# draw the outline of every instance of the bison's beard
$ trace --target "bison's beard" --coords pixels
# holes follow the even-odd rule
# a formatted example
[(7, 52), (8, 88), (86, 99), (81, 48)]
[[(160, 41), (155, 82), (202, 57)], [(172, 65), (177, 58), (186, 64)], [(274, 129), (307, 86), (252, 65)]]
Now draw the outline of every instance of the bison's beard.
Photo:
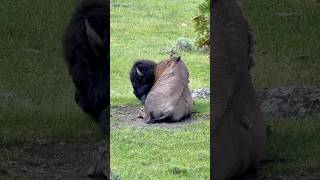
[(144, 104), (147, 96), (145, 93), (141, 98), (142, 105), (143, 104)]

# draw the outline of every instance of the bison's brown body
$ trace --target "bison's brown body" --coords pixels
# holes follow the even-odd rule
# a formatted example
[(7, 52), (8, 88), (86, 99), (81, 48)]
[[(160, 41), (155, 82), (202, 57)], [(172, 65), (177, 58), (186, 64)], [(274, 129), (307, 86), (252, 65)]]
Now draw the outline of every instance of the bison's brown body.
[(213, 105), (212, 109), (213, 117), (213, 160), (214, 180), (228, 179), (236, 175), (242, 174), (251, 167), (256, 167), (262, 160), (266, 158), (266, 131), (265, 122), (256, 95), (252, 82), (250, 74), (250, 69), (253, 64), (251, 55), (253, 40), (250, 25), (244, 17), (239, 6), (235, 0), (215, 0), (213, 4), (213, 12), (212, 37), (213, 41), (211, 50), (212, 55), (212, 73), (213, 82), (212, 86), (213, 94)]
[(189, 74), (187, 68), (183, 62), (179, 57), (170, 57), (157, 65), (155, 71), (155, 82), (146, 99), (145, 104), (145, 118), (147, 123), (151, 123), (162, 120), (178, 121), (190, 115), (192, 110), (192, 99), (190, 91), (188, 85), (189, 79)]

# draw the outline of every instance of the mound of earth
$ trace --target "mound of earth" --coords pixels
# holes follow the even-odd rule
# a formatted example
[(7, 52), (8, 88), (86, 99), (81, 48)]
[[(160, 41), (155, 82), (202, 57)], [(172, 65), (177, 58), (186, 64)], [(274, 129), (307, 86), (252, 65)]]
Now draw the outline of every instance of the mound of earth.
[(94, 164), (99, 153), (98, 150), (104, 143), (84, 142), (71, 143), (59, 142), (36, 142), (38, 143), (23, 144), (7, 146), (6, 151), (8, 152), (7, 159), (8, 160), (0, 161), (0, 177), (6, 177), (16, 179), (52, 179), (85, 180), (93, 180), (87, 176), (88, 169)]
[(320, 87), (296, 86), (282, 86), (280, 87), (270, 88), (264, 89), (260, 94), (259, 92), (259, 96), (261, 103), (261, 107), (266, 118), (267, 117), (303, 117), (307, 115), (314, 115), (320, 113)]

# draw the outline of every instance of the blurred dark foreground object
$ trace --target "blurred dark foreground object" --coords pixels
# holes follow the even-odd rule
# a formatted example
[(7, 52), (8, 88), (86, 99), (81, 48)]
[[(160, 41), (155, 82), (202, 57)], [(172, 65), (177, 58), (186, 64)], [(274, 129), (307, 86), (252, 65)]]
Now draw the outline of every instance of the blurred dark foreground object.
[[(62, 42), (63, 44), (63, 52), (66, 65), (67, 64), (69, 73), (76, 88), (74, 97), (76, 102), (82, 110), (92, 116), (96, 122), (100, 122), (104, 133), (108, 142), (109, 138), (109, 121), (108, 106), (110, 98), (109, 95), (109, 60), (108, 51), (110, 46), (107, 40), (109, 34), (108, 19), (109, 3), (105, 0), (80, 0), (78, 5), (75, 10), (64, 33)], [(99, 150), (99, 156), (96, 161), (87, 174), (91, 177), (97, 177), (107, 179), (109, 173), (108, 156), (109, 152), (108, 143), (106, 142), (105, 147)]]
[(250, 71), (253, 66), (252, 50), (254, 42), (252, 31), (253, 31), (248, 22), (242, 13), (237, 0), (215, 0), (213, 3), (212, 23), (213, 21), (211, 32), (213, 42), (211, 49), (212, 58), (211, 62), (212, 66), (212, 92), (213, 96), (211, 109), (213, 114), (213, 128), (212, 133), (213, 147), (211, 153), (213, 157), (213, 173), (214, 180), (225, 180), (242, 174), (251, 168), (258, 168), (261, 162), (266, 159), (266, 146), (267, 144), (266, 127), (262, 112), (259, 105), (257, 96), (252, 83)]
[(75, 86), (75, 100), (82, 110), (92, 116), (95, 121), (100, 121), (100, 115), (107, 106), (109, 101), (109, 88), (107, 82), (109, 78), (109, 63), (107, 48), (107, 31), (109, 31), (107, 26), (108, 20), (107, 5), (105, 0), (82, 0), (74, 12), (64, 33), (62, 42), (63, 44), (63, 53), (66, 65), (68, 66), (68, 70)]

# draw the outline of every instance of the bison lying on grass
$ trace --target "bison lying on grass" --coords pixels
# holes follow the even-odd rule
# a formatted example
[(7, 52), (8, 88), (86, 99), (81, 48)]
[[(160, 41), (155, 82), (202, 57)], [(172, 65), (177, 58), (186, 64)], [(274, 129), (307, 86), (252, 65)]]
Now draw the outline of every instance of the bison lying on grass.
[(213, 115), (213, 148), (211, 153), (213, 156), (213, 164), (214, 180), (224, 180), (242, 174), (250, 168), (256, 168), (262, 160), (266, 159), (266, 128), (265, 123), (252, 82), (250, 74), (250, 70), (253, 65), (252, 52), (253, 41), (252, 30), (249, 24), (243, 15), (240, 8), (235, 0), (215, 0), (213, 3), (213, 11), (212, 15), (213, 19), (212, 37), (213, 41), (211, 50), (212, 58), (212, 75), (213, 105), (211, 106)]
[(188, 86), (189, 80), (189, 74), (187, 68), (180, 57), (171, 57), (155, 65), (152, 61), (139, 61), (135, 63), (130, 73), (130, 79), (134, 90), (134, 94), (144, 103), (145, 113), (143, 116), (147, 123), (153, 123), (157, 121), (178, 121), (190, 115), (192, 110), (192, 97)]
[[(75, 100), (82, 110), (92, 116), (96, 122), (101, 122), (102, 124), (104, 133), (107, 134), (108, 130), (108, 110), (107, 106), (109, 101), (109, 87), (107, 87), (107, 81), (109, 77), (109, 60), (107, 55), (107, 51), (109, 44), (107, 44), (107, 37), (109, 30), (107, 26), (108, 20), (107, 5), (105, 0), (81, 0), (74, 13), (67, 27), (63, 36), (63, 52), (65, 61), (68, 67), (69, 73), (75, 85)], [(94, 176), (99, 174), (107, 177), (108, 173), (107, 158), (107, 152), (103, 152), (98, 163), (91, 170), (90, 175)]]

